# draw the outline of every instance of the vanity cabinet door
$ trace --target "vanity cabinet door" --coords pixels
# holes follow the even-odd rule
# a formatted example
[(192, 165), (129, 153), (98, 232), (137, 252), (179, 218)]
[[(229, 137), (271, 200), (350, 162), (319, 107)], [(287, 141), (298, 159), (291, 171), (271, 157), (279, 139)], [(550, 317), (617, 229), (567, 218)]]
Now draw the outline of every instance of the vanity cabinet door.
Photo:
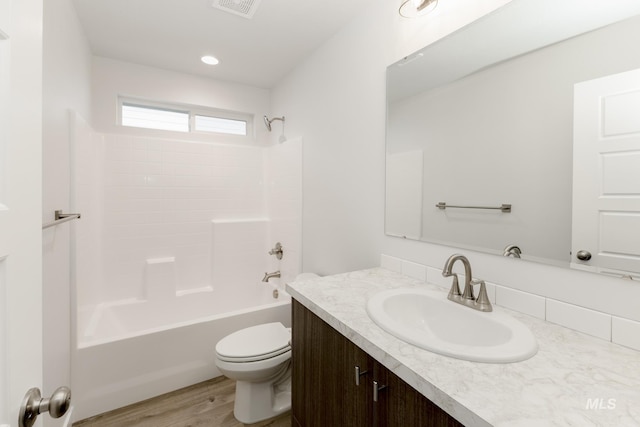
[(409, 426), (424, 427), (463, 427), (463, 425), (450, 416), (436, 405), (413, 388), (392, 372), (380, 364), (376, 364), (374, 371), (374, 377), (380, 387), (385, 387), (378, 392), (378, 398), (374, 405), (374, 426), (383, 427), (405, 427)]
[[(293, 303), (292, 356), (292, 405), (293, 425), (300, 427), (341, 427), (368, 427), (372, 425), (370, 378), (373, 372), (372, 358), (294, 299)], [(360, 366), (361, 377), (360, 386), (355, 385), (355, 366)]]

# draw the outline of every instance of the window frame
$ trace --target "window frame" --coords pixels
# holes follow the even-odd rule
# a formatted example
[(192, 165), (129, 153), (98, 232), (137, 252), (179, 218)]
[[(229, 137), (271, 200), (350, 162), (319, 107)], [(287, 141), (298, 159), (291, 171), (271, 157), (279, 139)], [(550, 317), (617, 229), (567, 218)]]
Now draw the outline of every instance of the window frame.
[[(153, 101), (133, 97), (123, 96), (118, 96), (117, 111), (117, 125), (124, 129), (136, 130), (133, 132), (147, 132), (155, 134), (163, 133), (182, 136), (191, 135), (198, 137), (198, 139), (209, 139), (213, 141), (248, 142), (252, 142), (255, 140), (254, 131), (254, 114), (215, 108), (173, 103)], [(188, 132), (123, 125), (123, 106), (130, 106), (160, 110), (173, 111), (188, 114)], [(217, 132), (202, 130), (196, 130), (196, 116), (200, 116), (245, 122), (246, 126), (246, 135), (240, 135), (231, 133)]]

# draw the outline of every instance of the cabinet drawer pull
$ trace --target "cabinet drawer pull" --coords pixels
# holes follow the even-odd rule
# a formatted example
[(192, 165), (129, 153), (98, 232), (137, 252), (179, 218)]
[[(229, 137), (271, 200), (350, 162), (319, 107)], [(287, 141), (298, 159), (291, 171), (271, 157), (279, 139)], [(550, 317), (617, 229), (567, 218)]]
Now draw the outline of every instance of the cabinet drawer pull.
[(373, 381), (373, 400), (374, 402), (378, 402), (379, 392), (387, 388), (387, 385), (385, 385), (379, 386), (378, 382), (377, 381)]
[(360, 385), (360, 377), (368, 373), (368, 370), (366, 370), (362, 372), (361, 371), (359, 366), (355, 366), (355, 385), (358, 386)]

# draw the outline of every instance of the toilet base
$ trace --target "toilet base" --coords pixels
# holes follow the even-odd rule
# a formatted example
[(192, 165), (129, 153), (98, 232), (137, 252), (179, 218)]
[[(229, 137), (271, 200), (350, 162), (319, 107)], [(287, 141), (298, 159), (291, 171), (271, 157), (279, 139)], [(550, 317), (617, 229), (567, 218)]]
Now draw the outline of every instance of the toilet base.
[(236, 393), (234, 407), (234, 415), (237, 420), (244, 424), (251, 424), (271, 418), (281, 414), (291, 409), (291, 382), (290, 369), (287, 369), (287, 375), (280, 381), (254, 382), (236, 381)]

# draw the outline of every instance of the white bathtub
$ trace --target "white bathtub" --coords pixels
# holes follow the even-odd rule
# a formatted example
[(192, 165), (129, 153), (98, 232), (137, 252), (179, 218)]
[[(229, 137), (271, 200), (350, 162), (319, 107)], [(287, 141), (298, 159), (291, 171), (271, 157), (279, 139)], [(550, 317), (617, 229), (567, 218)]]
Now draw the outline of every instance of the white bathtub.
[(239, 329), (266, 322), (281, 321), (286, 327), (291, 325), (290, 297), (280, 290), (280, 298), (273, 299), (273, 286), (258, 283), (240, 292), (203, 291), (156, 301), (122, 301), (118, 303), (102, 304), (89, 310), (81, 310), (78, 314), (77, 348), (73, 355), (74, 374), (72, 379), (75, 405), (74, 420), (79, 420), (221, 375), (214, 362), (214, 347), (218, 340)]

